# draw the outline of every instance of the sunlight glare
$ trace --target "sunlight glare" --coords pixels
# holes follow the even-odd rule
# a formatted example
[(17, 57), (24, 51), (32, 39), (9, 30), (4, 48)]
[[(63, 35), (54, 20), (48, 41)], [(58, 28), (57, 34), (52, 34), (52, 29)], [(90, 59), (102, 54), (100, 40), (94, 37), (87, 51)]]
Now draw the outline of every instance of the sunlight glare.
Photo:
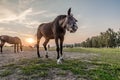
[(26, 41), (27, 42), (31, 44), (35, 42), (36, 41), (32, 38), (27, 38)]

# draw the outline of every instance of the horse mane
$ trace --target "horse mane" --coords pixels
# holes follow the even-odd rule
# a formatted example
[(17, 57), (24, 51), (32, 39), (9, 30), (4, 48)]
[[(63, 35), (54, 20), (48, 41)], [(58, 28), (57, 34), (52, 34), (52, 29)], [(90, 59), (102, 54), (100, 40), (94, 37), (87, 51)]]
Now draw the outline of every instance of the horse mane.
[(61, 25), (59, 25), (59, 20), (61, 20), (67, 17), (67, 15), (60, 15), (58, 16), (54, 19), (52, 23), (55, 25), (57, 25), (55, 26), (60, 28)]
[(57, 22), (62, 19), (63, 19), (68, 15), (60, 15), (56, 17), (53, 22), (56, 22), (57, 20)]

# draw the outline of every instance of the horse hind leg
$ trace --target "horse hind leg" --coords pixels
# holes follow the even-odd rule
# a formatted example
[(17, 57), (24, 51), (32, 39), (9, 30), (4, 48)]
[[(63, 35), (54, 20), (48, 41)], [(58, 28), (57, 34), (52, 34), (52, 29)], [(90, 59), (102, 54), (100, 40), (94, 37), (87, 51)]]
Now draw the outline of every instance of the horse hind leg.
[(37, 51), (38, 59), (40, 57), (39, 48), (39, 46), (40, 40), (42, 36), (40, 33), (37, 33)]
[(17, 51), (19, 54), (19, 44), (17, 44)]
[(14, 44), (14, 53), (16, 53), (16, 44)]
[(43, 44), (45, 51), (45, 57), (48, 58), (48, 50), (46, 46), (49, 41), (49, 38), (48, 40), (47, 38)]

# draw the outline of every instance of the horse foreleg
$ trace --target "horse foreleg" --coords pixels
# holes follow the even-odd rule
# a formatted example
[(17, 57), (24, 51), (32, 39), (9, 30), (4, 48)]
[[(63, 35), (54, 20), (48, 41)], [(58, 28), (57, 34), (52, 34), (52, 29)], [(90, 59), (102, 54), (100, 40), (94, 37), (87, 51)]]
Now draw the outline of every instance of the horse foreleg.
[(46, 46), (49, 41), (49, 39), (46, 39), (44, 43), (43, 44), (45, 51), (46, 54), (45, 57), (48, 58), (48, 50)]
[(1, 49), (1, 53), (4, 51), (2, 50), (5, 43), (6, 42), (2, 42), (2, 40), (0, 45)]
[(57, 59), (59, 59), (59, 47), (58, 38), (55, 39), (56, 47), (57, 55)]
[(1, 54), (2, 52), (2, 47), (4, 46), (0, 46), (1, 48)]
[(60, 52), (62, 59), (63, 57), (63, 51), (62, 53), (63, 49), (63, 45), (64, 37), (60, 38)]
[(63, 46), (64, 36), (60, 38), (60, 50), (61, 58), (59, 55), (59, 47), (58, 38), (56, 41), (57, 51), (58, 55), (57, 57), (58, 61), (57, 59), (57, 64), (62, 64), (63, 56), (63, 52), (62, 54), (63, 48)]

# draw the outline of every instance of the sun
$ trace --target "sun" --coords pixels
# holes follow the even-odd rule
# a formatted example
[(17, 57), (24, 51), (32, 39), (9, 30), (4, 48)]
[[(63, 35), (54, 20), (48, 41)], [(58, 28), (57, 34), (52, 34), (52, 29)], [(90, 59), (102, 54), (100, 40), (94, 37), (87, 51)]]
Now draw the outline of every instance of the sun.
[(27, 38), (26, 41), (27, 42), (30, 44), (34, 43), (36, 41), (32, 38)]

